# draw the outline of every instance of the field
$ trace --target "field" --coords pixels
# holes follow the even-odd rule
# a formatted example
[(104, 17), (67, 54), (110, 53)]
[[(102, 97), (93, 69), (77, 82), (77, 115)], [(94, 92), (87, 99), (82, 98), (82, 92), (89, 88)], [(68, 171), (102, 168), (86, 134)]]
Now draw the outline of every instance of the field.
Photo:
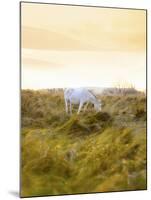
[(21, 197), (48, 195), (71, 194), (78, 193), (101, 192), (112, 191), (135, 190), (141, 190), (146, 189), (146, 101), (146, 97), (143, 93), (134, 94), (105, 96), (98, 96), (102, 102), (102, 111), (97, 113), (93, 109), (90, 104), (88, 109), (78, 115), (76, 113), (76, 105), (72, 116), (65, 113), (65, 108), (64, 104), (63, 91), (43, 91), (21, 90), (21, 118), (22, 122), (21, 127)]

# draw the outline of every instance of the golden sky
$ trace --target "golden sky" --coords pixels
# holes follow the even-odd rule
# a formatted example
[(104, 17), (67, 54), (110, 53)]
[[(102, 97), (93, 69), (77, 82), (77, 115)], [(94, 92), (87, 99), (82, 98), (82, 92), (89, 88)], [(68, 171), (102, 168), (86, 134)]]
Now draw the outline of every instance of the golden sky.
[[(22, 80), (24, 88), (56, 87), (65, 86), (76, 85), (76, 79), (73, 85), (71, 80), (67, 80), (69, 76), (65, 75), (67, 74), (73, 77), (74, 74), (78, 76), (79, 71), (87, 74), (87, 80), (83, 80), (83, 76), (78, 77), (82, 87), (91, 84), (98, 86), (110, 86), (114, 82), (121, 78), (127, 68), (127, 75), (124, 81), (133, 82), (137, 87), (144, 88), (146, 80), (145, 79), (145, 57), (146, 23), (146, 10), (140, 10), (116, 9), (75, 6), (68, 6), (45, 4), (22, 3), (21, 11), (22, 45), (22, 63), (23, 71)], [(101, 76), (102, 72), (107, 75), (118, 70), (118, 76), (114, 77), (112, 81), (106, 78), (103, 82), (104, 77)], [(94, 80), (91, 80), (92, 69), (95, 69), (95, 73), (93, 73)], [(108, 71), (105, 73), (104, 71), (107, 66)], [(41, 79), (40, 74), (46, 77)], [(100, 73), (100, 82), (99, 80), (98, 73)], [(56, 78), (60, 73), (59, 80)], [(48, 74), (50, 78), (46, 81)], [(142, 85), (138, 82), (142, 80)], [(138, 72), (138, 78), (135, 76)], [(39, 79), (41, 83), (41, 86), (38, 81)], [(64, 84), (67, 81), (68, 83)]]
[(94, 8), (90, 7), (70, 6), (54, 5), (42, 4), (38, 4), (22, 3), (22, 31), (23, 35), (22, 39), (23, 43), (23, 48), (31, 48), (69, 50), (73, 49), (80, 50), (120, 50), (144, 50), (145, 44), (145, 25), (146, 15), (145, 11), (141, 10), (114, 9), (104, 8)]

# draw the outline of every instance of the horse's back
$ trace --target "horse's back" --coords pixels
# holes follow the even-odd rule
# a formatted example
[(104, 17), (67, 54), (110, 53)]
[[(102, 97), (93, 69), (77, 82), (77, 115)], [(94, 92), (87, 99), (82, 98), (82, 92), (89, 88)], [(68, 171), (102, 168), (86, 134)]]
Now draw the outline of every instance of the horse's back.
[(71, 102), (76, 104), (82, 102), (87, 102), (91, 100), (93, 98), (94, 98), (93, 94), (91, 94), (91, 93), (88, 89), (84, 88), (73, 88), (75, 89), (70, 88), (68, 89), (66, 89), (64, 95), (65, 93), (65, 99), (70, 100)]

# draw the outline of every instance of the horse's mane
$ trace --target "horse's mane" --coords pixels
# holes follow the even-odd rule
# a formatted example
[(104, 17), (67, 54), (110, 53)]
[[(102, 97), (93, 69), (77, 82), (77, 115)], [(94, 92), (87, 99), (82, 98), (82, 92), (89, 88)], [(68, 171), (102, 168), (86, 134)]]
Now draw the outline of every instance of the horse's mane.
[(97, 100), (97, 96), (91, 91), (93, 90), (87, 90), (94, 96)]

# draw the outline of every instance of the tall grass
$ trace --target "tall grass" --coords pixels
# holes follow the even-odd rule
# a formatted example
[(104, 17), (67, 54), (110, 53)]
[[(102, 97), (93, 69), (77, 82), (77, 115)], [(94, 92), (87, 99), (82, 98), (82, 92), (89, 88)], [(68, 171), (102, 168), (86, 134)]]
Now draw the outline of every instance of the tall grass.
[(102, 101), (103, 106), (101, 112), (95, 113), (91, 105), (85, 113), (83, 112), (79, 115), (74, 114), (70, 116), (65, 113), (63, 93), (47, 92), (44, 93), (40, 91), (22, 90), (22, 108), (21, 157), (21, 196), (24, 197), (30, 196), (51, 195), (96, 192), (113, 191), (146, 189), (146, 97), (142, 95), (112, 96), (105, 96), (99, 97)]

